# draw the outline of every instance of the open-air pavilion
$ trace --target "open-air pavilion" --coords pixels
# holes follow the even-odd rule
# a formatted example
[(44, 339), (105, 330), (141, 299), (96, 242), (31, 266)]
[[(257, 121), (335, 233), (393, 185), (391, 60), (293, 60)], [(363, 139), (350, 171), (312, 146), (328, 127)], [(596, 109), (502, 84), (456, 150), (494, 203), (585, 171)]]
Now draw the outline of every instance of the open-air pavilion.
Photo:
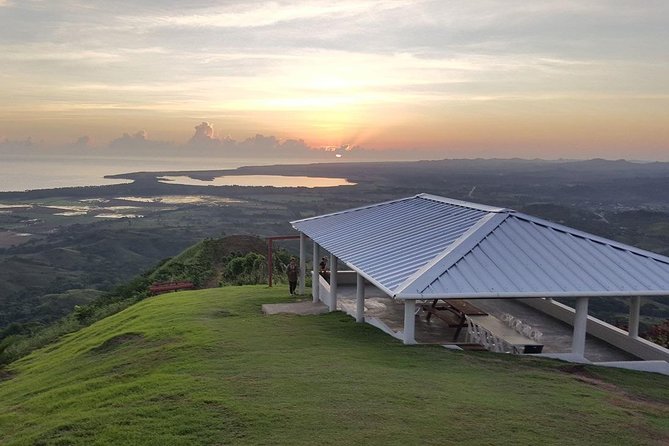
[[(312, 271), (312, 294), (314, 302), (322, 301), (333, 311), (342, 307), (343, 282), (355, 283), (354, 315), (359, 322), (365, 321), (365, 300), (372, 289), (403, 308), (402, 328), (395, 333), (406, 344), (416, 344), (416, 321), (421, 313), (448, 321), (454, 314), (461, 318), (458, 328), (488, 348), (521, 344), (522, 338), (537, 341), (536, 333), (506, 315), (503, 322), (490, 311), (492, 302), (509, 302), (569, 325), (571, 333), (569, 357), (585, 360), (587, 334), (642, 360), (669, 360), (669, 351), (638, 336), (641, 299), (650, 296), (669, 296), (669, 258), (508, 209), (487, 206), (425, 194), (290, 222), (300, 234), (300, 285), (303, 289), (306, 272), (307, 238), (312, 239), (314, 266), (326, 251), (330, 257), (329, 284), (316, 270)], [(588, 315), (588, 300), (595, 297), (607, 298), (620, 297), (629, 299), (629, 331), (624, 331)], [(554, 298), (575, 298), (575, 309), (557, 302)], [(340, 263), (345, 264), (350, 271), (337, 271)], [(512, 329), (514, 322), (519, 341), (515, 339)], [(525, 353), (532, 343), (525, 342)]]

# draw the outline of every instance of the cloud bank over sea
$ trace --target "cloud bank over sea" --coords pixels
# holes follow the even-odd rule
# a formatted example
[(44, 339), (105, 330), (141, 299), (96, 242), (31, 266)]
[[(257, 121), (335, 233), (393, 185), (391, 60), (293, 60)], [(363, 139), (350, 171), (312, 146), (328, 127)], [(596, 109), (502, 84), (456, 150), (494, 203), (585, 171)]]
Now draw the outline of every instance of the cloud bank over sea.
[(375, 161), (443, 158), (447, 156), (447, 152), (394, 150), (373, 150), (347, 144), (336, 146), (311, 147), (303, 139), (280, 139), (275, 136), (258, 134), (241, 140), (236, 140), (218, 133), (211, 122), (204, 121), (194, 126), (193, 136), (185, 142), (166, 141), (151, 138), (146, 130), (127, 132), (105, 144), (97, 144), (91, 136), (83, 135), (70, 144), (60, 145), (55, 147), (29, 137), (23, 140), (14, 140), (7, 138), (0, 138), (0, 155), (31, 156), (60, 155), (90, 157), (196, 157), (204, 156), (218, 158), (279, 160), (284, 158), (293, 162), (302, 160), (306, 162), (334, 160), (353, 161)]

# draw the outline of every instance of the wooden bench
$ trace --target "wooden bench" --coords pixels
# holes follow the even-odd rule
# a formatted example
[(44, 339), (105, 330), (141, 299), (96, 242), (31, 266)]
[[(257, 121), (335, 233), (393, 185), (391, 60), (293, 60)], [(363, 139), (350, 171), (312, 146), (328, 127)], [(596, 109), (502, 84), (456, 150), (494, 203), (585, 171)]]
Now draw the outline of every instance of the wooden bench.
[(426, 320), (428, 323), (433, 315), (441, 319), (450, 327), (457, 327), (453, 340), (457, 340), (462, 328), (466, 326), (466, 317), (471, 315), (484, 316), (488, 314), (467, 301), (463, 300), (444, 300), (442, 304), (438, 305), (439, 299), (434, 299), (432, 304), (426, 304), (422, 305), (422, 309), (427, 313)]
[(150, 286), (149, 289), (150, 294), (154, 295), (174, 291), (194, 289), (195, 285), (189, 281), (183, 281), (181, 282), (169, 282), (155, 283)]

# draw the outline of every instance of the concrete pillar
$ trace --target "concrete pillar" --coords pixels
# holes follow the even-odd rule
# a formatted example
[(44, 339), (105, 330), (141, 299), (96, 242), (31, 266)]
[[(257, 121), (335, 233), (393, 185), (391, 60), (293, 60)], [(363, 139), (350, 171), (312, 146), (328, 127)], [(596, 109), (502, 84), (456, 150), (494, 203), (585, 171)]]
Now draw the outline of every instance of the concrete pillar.
[(587, 327), (588, 305), (588, 297), (578, 297), (576, 303), (572, 341), (572, 353), (576, 354), (584, 358)]
[(641, 298), (637, 296), (630, 298), (630, 304), (628, 326), (628, 333), (630, 337), (638, 337), (639, 327), (640, 314)]
[(303, 295), (305, 291), (306, 267), (306, 237), (304, 233), (300, 233), (299, 264), (300, 270), (298, 284), (298, 294)]
[(365, 290), (365, 286), (364, 279), (358, 272), (357, 277), (356, 285), (357, 283), (356, 292), (356, 322), (360, 323), (364, 322), (364, 308)]
[(337, 311), (337, 271), (338, 269), (337, 264), (338, 260), (336, 256), (330, 253), (330, 292), (329, 307), (329, 311)]
[(319, 266), (320, 248), (318, 244), (313, 240), (313, 246), (312, 261), (313, 265), (312, 278), (312, 291), (313, 303), (319, 303), (319, 294), (320, 290), (319, 279)]
[(415, 300), (405, 300), (404, 303), (405, 307), (404, 318), (404, 335), (403, 344), (408, 345), (415, 344), (415, 312), (416, 304)]

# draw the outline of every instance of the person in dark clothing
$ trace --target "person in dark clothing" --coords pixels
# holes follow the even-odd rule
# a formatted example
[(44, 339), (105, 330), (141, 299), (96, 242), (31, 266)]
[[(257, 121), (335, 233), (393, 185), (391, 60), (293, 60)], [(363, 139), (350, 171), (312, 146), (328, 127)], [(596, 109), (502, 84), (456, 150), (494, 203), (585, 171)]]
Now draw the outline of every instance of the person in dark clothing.
[(290, 294), (292, 295), (296, 294), (295, 290), (297, 285), (298, 277), (298, 273), (299, 269), (294, 256), (290, 261), (287, 267), (287, 277), (289, 282), (289, 286)]
[(327, 259), (326, 257), (322, 257), (320, 264), (320, 275), (325, 278), (328, 283), (329, 283), (330, 278), (330, 274), (328, 270), (327, 269)]

